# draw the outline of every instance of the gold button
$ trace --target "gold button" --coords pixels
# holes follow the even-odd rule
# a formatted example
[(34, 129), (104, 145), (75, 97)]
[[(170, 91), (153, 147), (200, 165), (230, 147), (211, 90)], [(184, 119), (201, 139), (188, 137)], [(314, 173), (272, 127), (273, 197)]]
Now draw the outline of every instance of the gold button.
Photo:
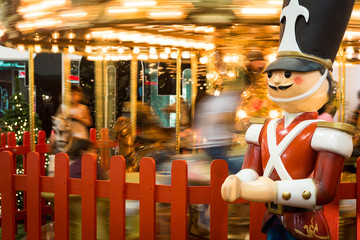
[(305, 191), (302, 193), (302, 197), (307, 200), (308, 199), (312, 196), (311, 195), (310, 191)]
[(286, 191), (282, 193), (282, 198), (285, 200), (289, 200), (291, 197), (291, 193), (287, 191)]

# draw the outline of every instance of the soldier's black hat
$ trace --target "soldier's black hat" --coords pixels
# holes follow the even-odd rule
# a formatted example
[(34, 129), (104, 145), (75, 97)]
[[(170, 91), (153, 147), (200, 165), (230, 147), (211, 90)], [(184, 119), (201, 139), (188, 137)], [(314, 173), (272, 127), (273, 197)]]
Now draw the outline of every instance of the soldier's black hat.
[(303, 71), (310, 71), (317, 70), (324, 67), (331, 69), (351, 15), (355, 0), (284, 0), (282, 12), (280, 18), (280, 43), (278, 51), (277, 59), (268, 66), (265, 71), (278, 70)]

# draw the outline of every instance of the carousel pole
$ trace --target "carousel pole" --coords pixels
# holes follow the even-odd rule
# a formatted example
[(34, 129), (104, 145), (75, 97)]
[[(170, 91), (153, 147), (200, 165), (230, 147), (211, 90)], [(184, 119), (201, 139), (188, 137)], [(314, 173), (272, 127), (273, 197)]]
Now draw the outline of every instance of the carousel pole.
[(63, 114), (67, 117), (68, 117), (69, 113), (70, 102), (71, 96), (71, 84), (69, 80), (70, 70), (70, 60), (68, 54), (62, 54), (62, 72), (63, 70), (62, 79), (62, 102), (65, 106)]
[[(197, 76), (198, 67), (197, 52), (195, 51), (194, 50), (191, 54), (191, 67), (192, 73), (191, 71), (192, 76), (191, 77), (192, 81), (191, 96), (191, 117), (192, 121), (194, 121), (195, 115), (195, 102), (197, 94), (197, 85), (198, 81)], [(193, 132), (193, 145), (195, 144), (196, 140), (196, 136)], [(193, 153), (195, 152), (195, 148), (193, 148)]]
[(180, 97), (181, 93), (181, 51), (179, 48), (177, 52), (176, 71), (176, 142), (175, 146), (176, 148), (176, 153), (179, 154), (180, 152), (180, 115), (181, 101)]
[(137, 113), (137, 75), (138, 67), (137, 58), (137, 54), (133, 53), (132, 56), (131, 65), (130, 94), (130, 113), (131, 129), (132, 139), (135, 139), (136, 135), (136, 131)]
[(338, 121), (341, 122), (345, 122), (345, 57), (343, 47), (342, 45), (339, 50), (339, 73), (338, 71), (339, 77), (340, 87), (341, 91), (338, 91), (338, 101), (340, 105), (340, 108)]
[(341, 80), (342, 87), (340, 88), (342, 89), (341, 93), (341, 97), (342, 113), (342, 117), (341, 122), (345, 122), (345, 94), (346, 88), (345, 86), (346, 70), (345, 66), (346, 67), (345, 63), (346, 59), (345, 54), (342, 48), (341, 48), (342, 53), (341, 62), (342, 67), (341, 72), (342, 75)]
[(35, 151), (35, 120), (34, 91), (34, 60), (33, 55), (34, 49), (32, 45), (31, 44), (28, 48), (29, 56), (29, 89), (28, 87), (29, 93), (29, 108), (30, 136), (30, 149), (31, 151)]
[(104, 64), (103, 60), (98, 60), (96, 61), (95, 62), (95, 91), (96, 119), (96, 123), (95, 125), (98, 133), (100, 133), (102, 128), (103, 128), (104, 110), (103, 88), (103, 64)]

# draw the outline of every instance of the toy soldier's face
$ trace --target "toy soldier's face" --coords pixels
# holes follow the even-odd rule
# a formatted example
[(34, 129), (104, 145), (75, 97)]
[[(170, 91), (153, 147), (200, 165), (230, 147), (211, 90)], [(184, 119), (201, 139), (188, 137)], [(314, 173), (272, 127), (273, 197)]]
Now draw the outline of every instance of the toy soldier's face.
[(328, 93), (329, 85), (327, 80), (324, 81), (316, 92), (310, 95), (299, 99), (294, 99), (294, 97), (301, 96), (305, 94), (311, 90), (321, 79), (322, 75), (319, 71), (303, 72), (297, 72), (281, 70), (275, 70), (267, 72), (268, 81), (268, 89), (270, 97), (274, 98), (276, 103), (283, 109), (287, 112), (291, 113), (308, 112), (312, 112), (316, 111), (322, 107), (328, 100)]

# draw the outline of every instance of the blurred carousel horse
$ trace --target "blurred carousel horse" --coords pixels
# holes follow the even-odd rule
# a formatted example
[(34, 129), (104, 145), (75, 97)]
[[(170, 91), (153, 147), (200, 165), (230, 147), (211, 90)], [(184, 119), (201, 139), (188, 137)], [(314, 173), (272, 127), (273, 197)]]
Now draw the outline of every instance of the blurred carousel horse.
[(152, 113), (151, 108), (147, 105), (138, 104), (137, 111), (137, 131), (141, 133), (141, 135), (137, 135), (135, 139), (133, 139), (132, 134), (130, 119), (125, 117), (119, 117), (115, 123), (113, 130), (113, 138), (118, 141), (118, 155), (122, 155), (126, 160), (126, 167), (128, 172), (133, 172), (138, 171), (139, 164), (141, 157), (150, 157), (154, 159), (157, 164), (157, 167), (164, 162), (171, 159), (171, 157), (174, 153), (172, 149), (174, 145), (169, 141), (171, 138), (171, 134), (165, 128), (161, 127), (159, 123)]
[(62, 115), (55, 116), (57, 117), (52, 116), (53, 130), (50, 140), (50, 152), (52, 155), (50, 156), (49, 165), (47, 169), (48, 171), (47, 175), (49, 176), (53, 176), (54, 172), (55, 164), (55, 154), (61, 152), (68, 153), (70, 149), (72, 143), (74, 139), (71, 128), (71, 120), (66, 117)]

